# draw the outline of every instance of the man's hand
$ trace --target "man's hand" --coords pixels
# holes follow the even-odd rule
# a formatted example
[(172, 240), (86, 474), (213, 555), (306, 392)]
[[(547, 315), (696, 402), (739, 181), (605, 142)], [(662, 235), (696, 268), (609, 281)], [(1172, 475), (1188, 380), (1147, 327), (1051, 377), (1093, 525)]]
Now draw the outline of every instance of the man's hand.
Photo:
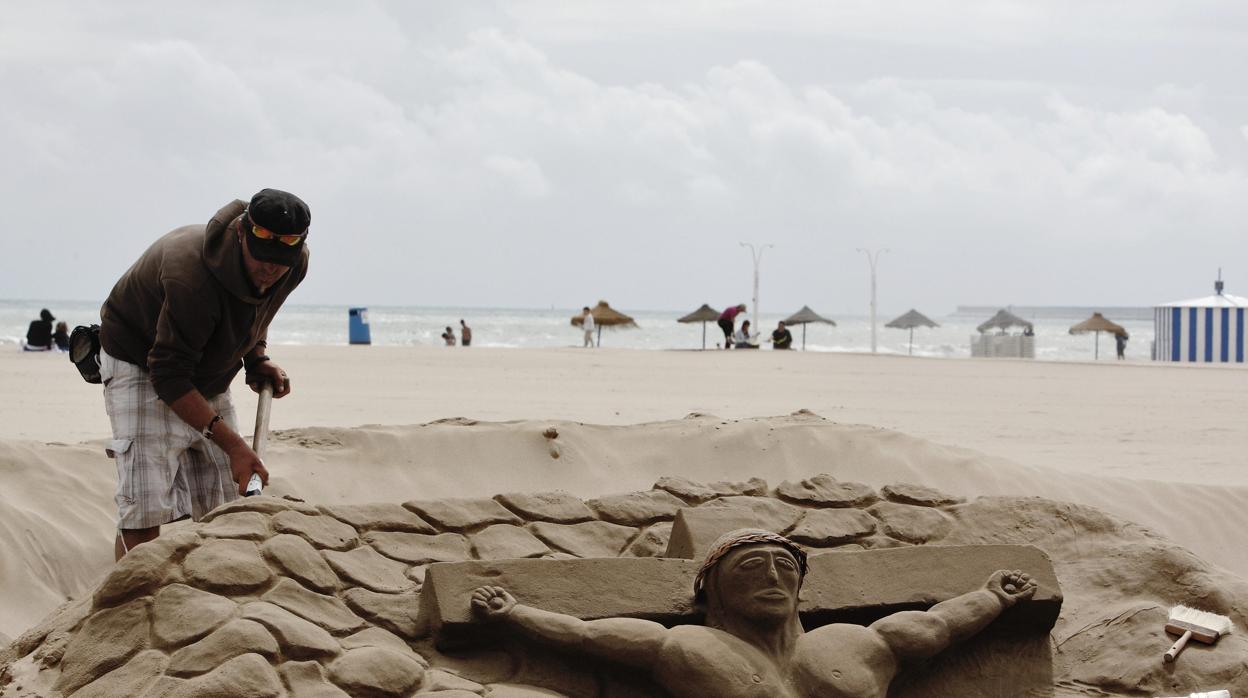
[(256, 453), (240, 439), (237, 445), (227, 452), (233, 479), (238, 485), (238, 494), (243, 495), (253, 472), (259, 475), (264, 486), (268, 486), (269, 474), (262, 461)]
[(271, 383), (274, 389), (273, 398), (279, 398), (283, 397), (291, 392), (290, 380), (285, 371), (271, 361), (267, 360), (255, 366), (246, 373), (245, 380), (254, 392), (259, 393), (265, 382)]
[(1031, 598), (1037, 590), (1037, 583), (1028, 575), (1018, 570), (999, 570), (991, 574), (983, 587), (998, 597), (1005, 608), (1010, 608), (1019, 600)]
[(472, 594), (471, 605), (474, 612), (488, 621), (500, 620), (508, 615), (516, 605), (516, 599), (502, 587), (491, 586), (477, 588)]

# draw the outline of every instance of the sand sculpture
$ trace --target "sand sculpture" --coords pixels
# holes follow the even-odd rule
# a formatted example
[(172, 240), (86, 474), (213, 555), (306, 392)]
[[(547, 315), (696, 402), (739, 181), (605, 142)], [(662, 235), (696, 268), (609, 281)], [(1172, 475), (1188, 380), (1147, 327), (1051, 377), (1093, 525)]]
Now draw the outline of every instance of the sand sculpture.
[(798, 610), (808, 632), (842, 621), (867, 625), (897, 611), (922, 611), (981, 586), (991, 569), (1024, 569), (1039, 582), (1036, 590), (977, 636), (908, 670), (892, 683), (889, 696), (1178, 695), (1214, 687), (1248, 692), (1248, 639), (1232, 634), (1213, 648), (1193, 647), (1166, 670), (1159, 661), (1166, 609), (1173, 600), (1195, 597), (1244, 624), (1248, 586), (1149, 532), (1086, 507), (1031, 498), (987, 497), (969, 502), (922, 487), (901, 485), (876, 488), (819, 476), (771, 487), (762, 481), (704, 484), (664, 477), (653, 490), (584, 500), (559, 492), (502, 494), (491, 499), (410, 501), (404, 504), (321, 506), (265, 496), (232, 503), (131, 552), (87, 597), (70, 602), (0, 651), (0, 697), (153, 698), (223, 696), (396, 696), (428, 698), (638, 698), (668, 695), (654, 681), (609, 663), (561, 653), (508, 633), (494, 633), (472, 616), (469, 598), (476, 586), (505, 585), (526, 602), (585, 620), (619, 616), (655, 621), (669, 627), (705, 621), (690, 592), (702, 558), (718, 534), (747, 524), (783, 534), (811, 554)]
[(786, 538), (760, 529), (740, 529), (722, 535), (712, 546), (694, 583), (695, 596), (706, 605), (706, 626), (684, 625), (671, 628), (642, 619), (607, 619), (588, 621), (522, 605), (501, 586), (485, 586), (473, 591), (473, 609), (486, 620), (505, 624), (541, 642), (598, 655), (651, 675), (659, 685), (678, 698), (693, 698), (710, 695), (726, 698), (883, 697), (903, 662), (930, 658), (950, 645), (982, 630), (1003, 611), (1035, 594), (1036, 585), (1025, 572), (1000, 570), (993, 573), (982, 588), (941, 602), (926, 611), (902, 611), (865, 626), (845, 623), (828, 625), (806, 633), (798, 617), (798, 594), (808, 568), (806, 553)]

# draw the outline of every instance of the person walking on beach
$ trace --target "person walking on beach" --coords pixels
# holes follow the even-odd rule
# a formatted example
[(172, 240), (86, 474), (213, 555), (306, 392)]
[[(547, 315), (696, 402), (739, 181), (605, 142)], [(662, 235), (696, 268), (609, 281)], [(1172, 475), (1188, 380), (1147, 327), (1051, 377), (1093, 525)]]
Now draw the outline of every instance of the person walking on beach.
[(717, 322), (724, 335), (724, 349), (732, 348), (733, 344), (733, 338), (735, 327), (735, 320), (736, 316), (747, 309), (746, 305), (742, 303), (725, 309), (720, 315)]
[(53, 322), (55, 318), (48, 309), (44, 308), (40, 314), (40, 318), (32, 321), (29, 325), (23, 349), (27, 351), (48, 351), (54, 347), (53, 336)]
[(460, 338), (462, 347), (470, 347), (472, 340), (472, 329), (466, 325), (465, 321), (462, 319), (460, 320), (461, 330)]
[(582, 319), (582, 328), (584, 333), (583, 342), (583, 347), (594, 348), (594, 339), (593, 335), (596, 327), (596, 324), (590, 308), (586, 306), (583, 308)]
[(1117, 358), (1121, 360), (1125, 359), (1125, 347), (1129, 337), (1125, 332), (1115, 335), (1117, 354)]
[(162, 525), (190, 517), (197, 520), (214, 507), (239, 497), (254, 473), (267, 485), (269, 474), (261, 460), (239, 433), (229, 387), (238, 370), (245, 369), (246, 383), (258, 392), (265, 383), (272, 383), (276, 399), (291, 393), (290, 377), (266, 355), (268, 326), (288, 296), (305, 279), (308, 263), (309, 208), (297, 195), (265, 188), (245, 203), (239, 199), (225, 205), (205, 224), (179, 227), (155, 241), (119, 279), (102, 307), (100, 371), (113, 437), (108, 453), (115, 459), (118, 475), (116, 501), (119, 511), (115, 556), (118, 560), (136, 545), (155, 539)]

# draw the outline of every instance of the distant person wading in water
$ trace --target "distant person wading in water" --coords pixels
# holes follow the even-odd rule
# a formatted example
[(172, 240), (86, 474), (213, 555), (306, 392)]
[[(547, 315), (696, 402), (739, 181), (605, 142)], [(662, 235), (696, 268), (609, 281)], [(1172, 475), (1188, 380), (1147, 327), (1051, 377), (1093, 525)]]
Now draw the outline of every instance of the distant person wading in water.
[(461, 346), (466, 347), (470, 347), (472, 340), (472, 329), (466, 325), (465, 321), (461, 318), (460, 322), (461, 328)]

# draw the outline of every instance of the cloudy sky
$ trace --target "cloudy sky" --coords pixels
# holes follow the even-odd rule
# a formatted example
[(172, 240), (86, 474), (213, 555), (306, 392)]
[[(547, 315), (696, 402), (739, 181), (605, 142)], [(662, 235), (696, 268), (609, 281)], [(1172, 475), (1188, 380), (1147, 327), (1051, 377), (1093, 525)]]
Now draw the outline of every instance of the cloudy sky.
[(869, 266), (857, 248), (888, 248), (879, 265), (880, 304), (884, 310), (950, 312), (957, 304), (1143, 305), (1206, 294), (1220, 265), (1232, 292), (1248, 295), (1248, 2), (1136, 0), (1012, 1), (939, 0), (525, 2), (41, 2), (6, 2), (0, 24), (0, 298), (102, 299), (118, 276), (151, 241), (175, 225), (205, 221), (220, 205), (268, 186), (295, 191), (311, 205), (313, 267), (292, 303), (571, 307), (604, 298), (624, 309), (686, 309), (750, 299), (753, 261), (738, 242), (770, 243), (762, 262), (763, 307), (777, 312), (808, 304), (831, 313), (866, 312)]

